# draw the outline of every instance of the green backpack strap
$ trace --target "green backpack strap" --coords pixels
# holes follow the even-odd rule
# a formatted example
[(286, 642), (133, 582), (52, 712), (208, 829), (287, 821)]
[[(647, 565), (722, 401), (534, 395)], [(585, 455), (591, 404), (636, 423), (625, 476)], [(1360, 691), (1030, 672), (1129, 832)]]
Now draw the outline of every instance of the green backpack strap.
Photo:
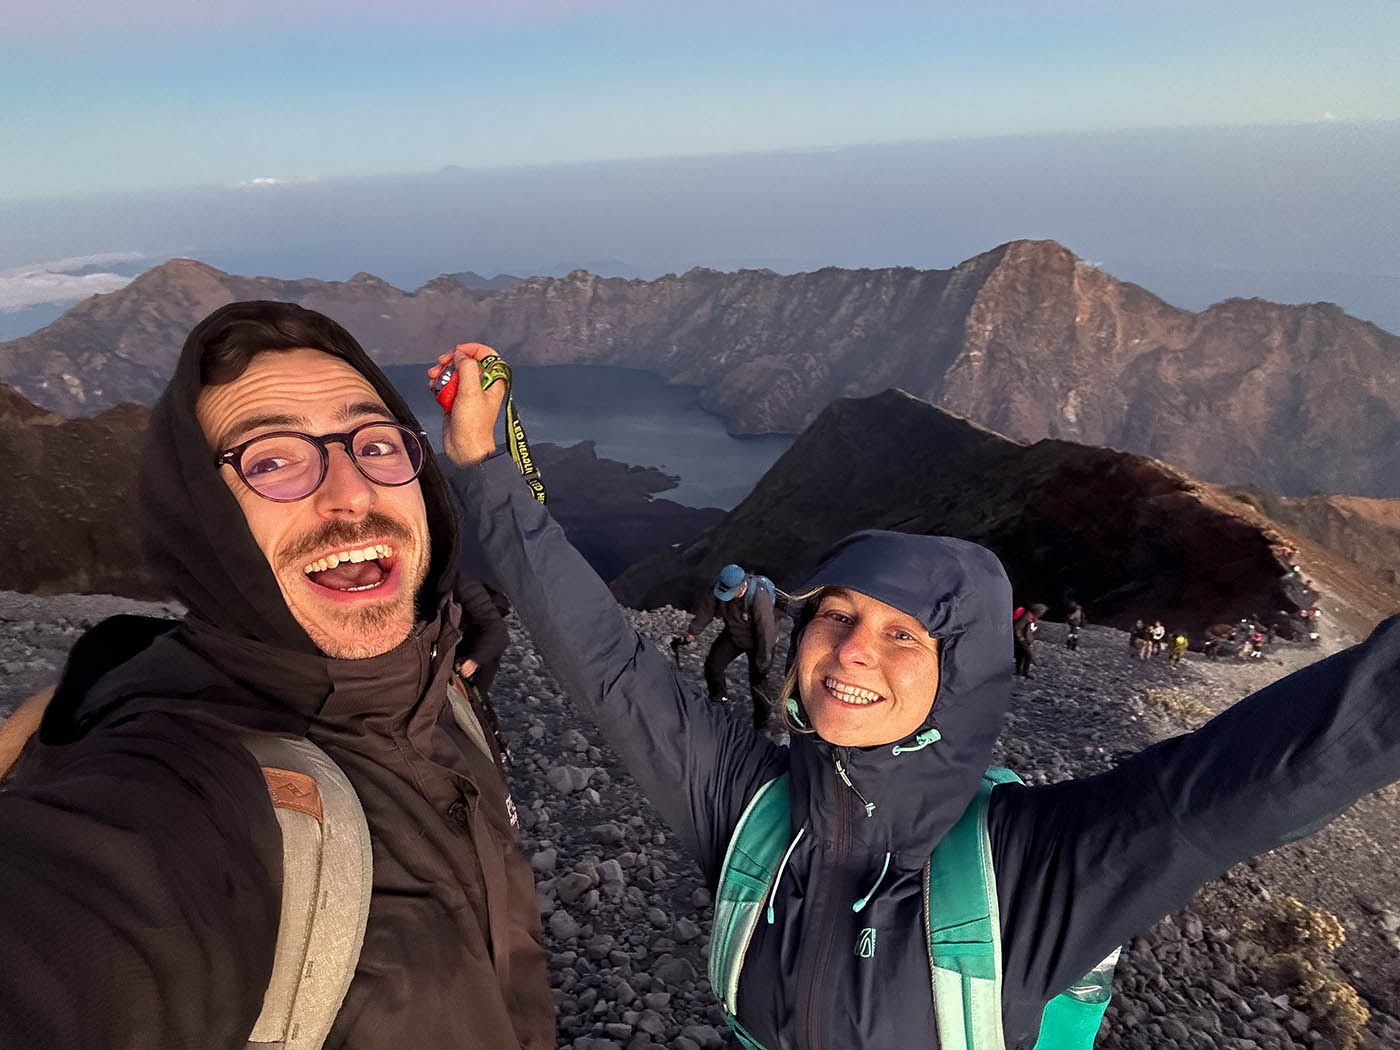
[[(957, 823), (936, 847), (925, 870), (925, 912), (940, 1050), (1005, 1050), (1001, 1013), (1003, 972), (998, 899), (986, 814), (992, 790), (1000, 783), (1021, 783), (1012, 771), (993, 766), (984, 773), (980, 788)], [(1118, 948), (1071, 988), (1046, 1004), (1034, 1050), (1090, 1050), (1111, 996), (1112, 975), (1119, 953)]]
[(735, 1020), (739, 978), (747, 949), (781, 861), (802, 836), (801, 830), (789, 845), (790, 823), (789, 783), (787, 773), (761, 786), (747, 805), (730, 840), (723, 863), (715, 896), (713, 929), (709, 949), (708, 974), (711, 986), (727, 1013), (731, 1027), (749, 1050), (762, 1050)]
[(925, 919), (933, 984), (935, 1014), (940, 1050), (1004, 1050), (1001, 1010), (1002, 966), (999, 915), (989, 836), (986, 829), (986, 813), (991, 791), (998, 783), (1016, 780), (1014, 773), (994, 767), (985, 773), (978, 790), (960, 819), (936, 846), (924, 871)]
[(353, 977), (364, 938), (372, 888), (372, 863), (369, 831), (361, 804), (346, 775), (327, 754), (308, 739), (249, 733), (241, 740), (261, 766), (282, 832), (283, 874), (281, 910), (272, 973), (261, 1010), (247, 1041), (248, 1050), (319, 1050), (329, 1032)]

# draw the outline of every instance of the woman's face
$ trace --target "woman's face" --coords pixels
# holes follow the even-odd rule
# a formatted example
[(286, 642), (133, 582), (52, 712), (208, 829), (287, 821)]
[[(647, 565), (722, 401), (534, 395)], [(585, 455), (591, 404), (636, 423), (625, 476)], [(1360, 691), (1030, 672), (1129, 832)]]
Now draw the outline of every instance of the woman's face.
[(910, 735), (925, 721), (932, 707), (939, 681), (939, 644), (916, 619), (864, 594), (844, 589), (829, 589), (822, 594), (816, 614), (801, 634), (796, 662), (801, 700), (814, 729), (825, 740), (841, 746), (875, 746), (895, 742)]

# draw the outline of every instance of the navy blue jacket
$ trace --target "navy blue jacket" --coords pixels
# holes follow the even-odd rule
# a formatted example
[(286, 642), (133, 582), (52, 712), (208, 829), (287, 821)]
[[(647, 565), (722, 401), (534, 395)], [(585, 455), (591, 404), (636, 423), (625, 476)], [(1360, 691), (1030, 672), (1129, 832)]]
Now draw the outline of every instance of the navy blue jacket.
[[(991, 552), (965, 541), (879, 532), (856, 534), (829, 552), (808, 585), (844, 585), (918, 618), (941, 643), (940, 682), (929, 720), (943, 736), (929, 747), (845, 748), (795, 733), (790, 749), (773, 743), (682, 682), (668, 660), (634, 630), (607, 590), (520, 481), (509, 458), (497, 455), (453, 478), (469, 530), (476, 527), (495, 571), (566, 692), (599, 724), (659, 813), (691, 844), (712, 888), (737, 818), (758, 787), (785, 770), (792, 775), (792, 832), (807, 827), (776, 888), (775, 924), (759, 923), (740, 982), (738, 1019), (770, 1050), (937, 1047), (921, 902), (921, 870), (932, 849), (965, 808), (987, 764), (1011, 693), (1011, 593), (1004, 572)], [(989, 819), (1002, 922), (1004, 1025), (1008, 1049), (1033, 1046), (1043, 1005), (1123, 942), (1186, 903), (1195, 889), (1236, 862), (1317, 829), (1358, 797), (1400, 776), (1400, 622), (1400, 616), (1381, 625), (1366, 643), (1313, 665), (1243, 700), (1196, 732), (1159, 743), (1099, 776), (1039, 787), (1001, 785), (992, 794)], [(856, 948), (866, 927), (877, 930), (875, 956), (860, 958)], [(850, 906), (878, 883), (878, 891), (859, 914)], [(836, 777), (835, 761), (842, 760), (855, 790)], [(868, 817), (855, 792), (876, 806)]]

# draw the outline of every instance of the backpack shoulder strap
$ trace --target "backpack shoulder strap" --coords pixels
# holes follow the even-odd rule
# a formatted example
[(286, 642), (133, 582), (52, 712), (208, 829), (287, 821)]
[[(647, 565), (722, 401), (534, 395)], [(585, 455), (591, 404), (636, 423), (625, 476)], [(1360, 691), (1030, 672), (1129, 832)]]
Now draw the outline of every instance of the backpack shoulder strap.
[(997, 784), (1018, 779), (1010, 771), (994, 767), (985, 772), (980, 787), (960, 819), (936, 846), (924, 871), (925, 922), (933, 980), (935, 1015), (940, 1050), (1005, 1050), (1001, 1011), (1002, 964), (999, 916), (986, 813), (991, 791)]
[[(997, 887), (987, 824), (987, 810), (992, 790), (1000, 783), (1021, 783), (1014, 771), (992, 766), (984, 774), (979, 790), (954, 828), (938, 843), (925, 870), (925, 917), (934, 987), (935, 1011), (940, 1050), (1005, 1050), (1001, 1008), (1003, 971)], [(1120, 950), (1116, 949), (1090, 972), (1045, 1006), (1034, 1050), (1091, 1050), (1111, 994), (1112, 975)]]
[(785, 849), (789, 847), (790, 820), (789, 781), (786, 773), (760, 787), (743, 812), (728, 845), (715, 894), (714, 917), (709, 953), (708, 976), (714, 992), (731, 1017), (737, 1009), (737, 989), (745, 954)]
[(454, 674), (449, 682), (447, 697), (454, 719), (471, 742), (481, 750), (493, 764), (499, 766), (499, 759), (492, 748), (487, 736), (487, 732), (476, 712), (464, 688), (471, 688), (469, 684), (464, 683)]
[(282, 833), (283, 851), (282, 905), (272, 974), (260, 1014), (249, 1037), (248, 1050), (319, 1050), (328, 1035), (354, 974), (362, 946), (372, 890), (372, 866), (369, 830), (360, 801), (344, 772), (320, 748), (307, 739), (250, 733), (241, 740), (262, 767)]

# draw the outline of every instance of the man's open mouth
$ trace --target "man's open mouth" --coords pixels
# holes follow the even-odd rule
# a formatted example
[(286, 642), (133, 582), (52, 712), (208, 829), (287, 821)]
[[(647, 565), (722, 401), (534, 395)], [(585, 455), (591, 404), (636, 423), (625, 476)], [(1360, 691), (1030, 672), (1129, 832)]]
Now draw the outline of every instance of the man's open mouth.
[(304, 566), (303, 571), (309, 580), (319, 586), (342, 592), (360, 592), (373, 590), (381, 586), (390, 575), (396, 563), (394, 549), (386, 543), (377, 544), (330, 553)]

